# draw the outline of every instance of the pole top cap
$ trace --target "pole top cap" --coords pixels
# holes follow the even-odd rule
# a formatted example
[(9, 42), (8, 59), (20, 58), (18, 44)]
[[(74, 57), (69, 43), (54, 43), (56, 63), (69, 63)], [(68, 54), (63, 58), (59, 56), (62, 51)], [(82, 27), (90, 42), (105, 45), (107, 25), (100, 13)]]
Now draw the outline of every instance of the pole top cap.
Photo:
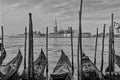
[(32, 14), (33, 13), (29, 13), (30, 17)]

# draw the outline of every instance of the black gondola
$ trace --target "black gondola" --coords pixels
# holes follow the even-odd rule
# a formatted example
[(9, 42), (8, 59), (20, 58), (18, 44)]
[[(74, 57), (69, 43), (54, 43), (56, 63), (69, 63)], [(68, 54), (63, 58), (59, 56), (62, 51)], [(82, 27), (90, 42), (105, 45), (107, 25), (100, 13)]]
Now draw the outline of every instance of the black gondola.
[(61, 56), (58, 62), (57, 63), (56, 67), (54, 69), (52, 74), (50, 74), (50, 80), (71, 80), (72, 78), (72, 66), (69, 59), (65, 54), (62, 50), (62, 52)]
[(120, 56), (115, 54), (115, 62), (118, 66), (120, 69), (120, 62), (119, 62), (120, 60)]
[(100, 72), (97, 68), (89, 58), (90, 57), (86, 56), (83, 52), (82, 60), (83, 72), (83, 80), (101, 80), (103, 75), (101, 72), (101, 70)]
[(16, 77), (18, 70), (22, 61), (23, 56), (22, 55), (20, 51), (20, 49), (18, 53), (10, 62), (9, 62), (5, 65), (0, 66), (0, 80), (17, 80)]
[(0, 65), (2, 65), (2, 63), (6, 56), (6, 52), (5, 49), (1, 52), (0, 61), (1, 62)]
[[(44, 80), (45, 79), (44, 72), (47, 60), (45, 55), (42, 49), (41, 48), (41, 52), (39, 56), (34, 62), (34, 68), (35, 80)], [(28, 78), (28, 68), (24, 70), (22, 76), (22, 80), (27, 80)]]

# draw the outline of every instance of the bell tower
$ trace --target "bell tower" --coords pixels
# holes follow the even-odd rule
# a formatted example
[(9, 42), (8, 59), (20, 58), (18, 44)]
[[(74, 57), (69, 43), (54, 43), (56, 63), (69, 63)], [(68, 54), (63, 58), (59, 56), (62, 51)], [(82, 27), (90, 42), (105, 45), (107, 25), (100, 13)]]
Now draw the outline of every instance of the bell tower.
[(54, 29), (54, 33), (57, 33), (57, 21), (55, 17), (55, 22)]

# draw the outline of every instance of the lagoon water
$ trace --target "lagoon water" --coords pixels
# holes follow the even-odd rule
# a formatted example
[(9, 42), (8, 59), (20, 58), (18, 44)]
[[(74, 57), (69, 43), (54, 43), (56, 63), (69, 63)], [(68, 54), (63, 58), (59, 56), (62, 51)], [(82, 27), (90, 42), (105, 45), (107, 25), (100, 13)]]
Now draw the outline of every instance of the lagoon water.
[[(49, 59), (49, 74), (52, 73), (53, 70), (56, 65), (57, 62), (60, 57), (61, 53), (61, 50), (63, 50), (69, 58), (71, 61), (71, 47), (70, 38), (49, 38), (49, 53), (48, 51)], [(24, 38), (5, 38), (4, 42), (6, 51), (7, 53), (7, 55), (3, 63), (4, 64), (5, 64), (11, 60), (12, 59), (17, 55), (19, 49), (20, 49), (24, 57)], [(83, 50), (88, 57), (89, 55), (89, 57), (92, 61), (94, 60), (95, 46), (95, 38), (83, 38)], [(35, 59), (39, 56), (41, 49), (42, 47), (45, 53), (46, 44), (45, 44), (46, 39), (44, 38), (34, 38), (34, 59)], [(100, 69), (101, 63), (101, 56), (102, 42), (102, 38), (99, 38), (98, 40), (97, 57), (97, 65), (98, 69)], [(77, 38), (74, 38), (74, 58), (75, 74), (74, 76), (75, 80), (76, 80), (77, 76), (77, 42), (78, 44)], [(108, 65), (108, 47), (109, 39), (107, 38), (105, 38), (105, 42), (104, 59), (104, 72), (105, 70)], [(115, 38), (115, 50), (116, 54), (120, 55), (120, 38)], [(23, 60), (19, 70), (19, 74), (21, 74), (23, 70)], [(120, 71), (120, 67), (119, 69), (117, 65), (115, 65), (115, 69), (116, 71)], [(28, 54), (28, 49), (27, 50), (27, 56)], [(27, 43), (27, 48), (28, 48), (28, 44)], [(28, 56), (27, 57), (28, 59)]]

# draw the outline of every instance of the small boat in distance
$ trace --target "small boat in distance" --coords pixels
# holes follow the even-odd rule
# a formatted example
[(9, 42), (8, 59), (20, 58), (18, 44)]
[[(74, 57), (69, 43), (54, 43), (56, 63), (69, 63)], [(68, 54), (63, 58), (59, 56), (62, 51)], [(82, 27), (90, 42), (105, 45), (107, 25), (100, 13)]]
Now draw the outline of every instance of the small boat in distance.
[(62, 52), (61, 56), (58, 62), (57, 63), (56, 67), (54, 69), (52, 74), (50, 74), (50, 80), (72, 80), (72, 66), (69, 59), (65, 54), (62, 50)]

